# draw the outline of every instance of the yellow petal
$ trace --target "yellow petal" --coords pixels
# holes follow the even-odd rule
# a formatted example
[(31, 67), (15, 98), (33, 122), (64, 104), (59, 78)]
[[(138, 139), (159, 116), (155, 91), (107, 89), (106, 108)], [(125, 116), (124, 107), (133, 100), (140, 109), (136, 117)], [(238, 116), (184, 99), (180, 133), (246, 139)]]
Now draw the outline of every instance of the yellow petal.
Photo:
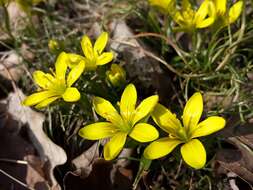
[(80, 77), (84, 70), (85, 66), (85, 62), (83, 60), (79, 62), (77, 66), (73, 67), (69, 73), (67, 79), (67, 86), (70, 87), (71, 87), (74, 82)]
[(175, 114), (171, 113), (167, 108), (162, 105), (158, 103), (155, 107), (151, 115), (156, 124), (163, 130), (168, 133), (171, 134), (175, 135), (180, 128), (181, 126), (181, 122), (177, 119)]
[(176, 23), (180, 25), (183, 21), (184, 20), (180, 12), (178, 11), (177, 10), (173, 16), (172, 14), (173, 19)]
[[(35, 83), (39, 85), (41, 88), (46, 89), (51, 85), (52, 85), (52, 81), (53, 83), (52, 79), (54, 80), (53, 76), (49, 74), (47, 74), (43, 73), (45, 72), (39, 71), (35, 71), (33, 74), (33, 76)], [(48, 77), (48, 75), (52, 76), (50, 77)]]
[(157, 103), (159, 99), (158, 95), (155, 95), (151, 96), (143, 100), (137, 108), (133, 119), (133, 124), (137, 123), (139, 121), (145, 117), (150, 113), (152, 112)]
[(119, 132), (117, 133), (116, 133), (104, 147), (103, 153), (105, 160), (111, 160), (115, 158), (121, 151), (123, 148), (126, 141), (127, 135), (127, 133)]
[(155, 7), (157, 8), (164, 13), (165, 13), (165, 14), (170, 12), (173, 11), (172, 8), (174, 4), (174, 1), (170, 0), (149, 0), (150, 5)]
[(166, 137), (157, 140), (153, 142), (146, 147), (144, 151), (144, 157), (151, 160), (160, 158), (167, 155), (178, 145), (183, 142), (176, 139), (172, 139), (168, 137)]
[(71, 69), (72, 68), (78, 65), (80, 61), (85, 61), (85, 58), (84, 57), (77, 54), (71, 53), (69, 53), (67, 54), (69, 59), (68, 65)]
[(189, 0), (182, 0), (182, 11), (188, 11), (192, 9), (191, 6), (191, 2), (190, 4)]
[(102, 32), (98, 38), (97, 39), (94, 45), (94, 51), (98, 54), (96, 55), (100, 55), (103, 51), (107, 43), (108, 39), (108, 33), (106, 32)]
[(121, 126), (123, 122), (121, 117), (118, 113), (117, 111), (110, 102), (104, 99), (99, 97), (95, 97), (93, 100), (93, 105), (97, 113), (108, 121), (112, 122), (116, 126)]
[(202, 136), (206, 136), (218, 131), (225, 127), (226, 122), (224, 118), (216, 116), (212, 116), (203, 121), (198, 124), (196, 128), (192, 133), (191, 138), (201, 137)]
[(97, 140), (110, 137), (114, 135), (117, 131), (117, 129), (111, 123), (107, 122), (99, 122), (97, 123), (91, 124), (84, 127), (80, 129), (78, 134), (82, 137), (89, 140)]
[(210, 1), (208, 0), (204, 0), (202, 4), (201, 2), (201, 4), (195, 15), (195, 19), (196, 21), (200, 20), (198, 21), (205, 19), (208, 14), (208, 12)]
[(54, 97), (48, 98), (44, 100), (35, 106), (37, 109), (41, 109), (48, 106), (50, 104), (60, 98), (60, 96), (56, 96)]
[(229, 22), (230, 24), (236, 21), (240, 15), (242, 11), (243, 7), (243, 1), (239, 1), (237, 2), (230, 8), (229, 13)]
[(55, 64), (56, 72), (56, 78), (61, 80), (64, 79), (65, 81), (66, 70), (67, 72), (68, 55), (64, 52), (62, 52), (58, 57)]
[(32, 106), (37, 104), (48, 98), (59, 95), (55, 92), (51, 91), (41, 91), (43, 92), (38, 92), (33, 94), (29, 96), (23, 101), (23, 105), (28, 106)]
[(136, 103), (137, 99), (137, 92), (135, 86), (133, 84), (129, 84), (125, 89), (121, 97), (120, 106), (120, 112), (123, 117), (126, 121), (129, 121), (135, 110)]
[[(195, 15), (195, 19), (196, 27), (199, 28), (204, 28), (209, 26), (214, 23), (215, 19), (214, 17), (214, 13), (213, 13), (215, 9), (212, 1), (208, 0), (205, 0), (201, 5), (199, 9), (198, 10)], [(207, 17), (208, 15), (212, 15), (212, 18), (211, 16)]]
[(80, 94), (77, 88), (71, 87), (70, 87), (66, 89), (64, 93), (63, 95), (62, 93), (62, 99), (63, 97), (64, 101), (69, 102), (74, 102), (79, 100), (80, 98)]
[(138, 123), (138, 124), (134, 126), (129, 136), (139, 142), (149, 142), (154, 140), (158, 138), (159, 136), (159, 134), (156, 128), (153, 126), (149, 124), (145, 123)]
[(184, 109), (182, 118), (183, 120), (184, 127), (186, 128), (186, 131), (190, 131), (189, 130), (193, 131), (196, 127), (199, 121), (203, 111), (203, 102), (202, 95), (198, 92), (197, 92), (192, 95), (192, 96), (187, 102)]
[(194, 139), (190, 141), (181, 146), (181, 153), (184, 160), (188, 165), (196, 169), (200, 169), (200, 168), (204, 167), (204, 166), (206, 162), (206, 152), (204, 147), (201, 142), (198, 139)]
[(81, 41), (81, 46), (84, 54), (86, 58), (90, 59), (90, 60), (94, 59), (94, 54), (92, 44), (89, 37), (85, 35), (85, 37), (84, 35)]
[(112, 52), (107, 52), (103, 53), (98, 57), (96, 61), (96, 65), (103, 65), (108, 63), (112, 61), (114, 56)]
[(209, 17), (209, 18), (202, 20), (196, 23), (196, 28), (205, 28), (213, 24), (215, 20), (215, 18), (213, 17)]
[(227, 0), (214, 0), (215, 6), (217, 11), (219, 15), (225, 15), (226, 12)]

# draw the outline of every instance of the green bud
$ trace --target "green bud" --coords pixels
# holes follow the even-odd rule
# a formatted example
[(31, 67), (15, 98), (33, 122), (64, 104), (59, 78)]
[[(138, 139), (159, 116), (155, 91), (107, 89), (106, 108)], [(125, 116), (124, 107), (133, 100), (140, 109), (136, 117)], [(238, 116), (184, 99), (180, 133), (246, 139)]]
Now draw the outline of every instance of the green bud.
[(107, 71), (106, 76), (107, 74), (107, 80), (115, 87), (119, 87), (125, 83), (126, 81), (126, 73), (124, 69), (119, 65), (115, 64), (112, 64), (110, 69), (111, 70)]
[(58, 41), (53, 39), (50, 39), (48, 43), (48, 47), (50, 51), (50, 52), (54, 53), (58, 53), (60, 49), (60, 45)]

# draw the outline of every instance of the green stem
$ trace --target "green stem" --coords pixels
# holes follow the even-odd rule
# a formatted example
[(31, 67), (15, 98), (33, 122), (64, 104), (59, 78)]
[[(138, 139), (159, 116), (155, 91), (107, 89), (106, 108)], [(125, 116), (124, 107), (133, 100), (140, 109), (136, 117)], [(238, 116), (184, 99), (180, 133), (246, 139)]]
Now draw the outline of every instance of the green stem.
[(132, 189), (135, 190), (137, 189), (138, 185), (138, 184), (140, 180), (144, 175), (144, 174), (149, 168), (152, 162), (152, 160), (146, 159), (143, 155), (142, 158), (141, 157), (139, 168), (133, 184)]

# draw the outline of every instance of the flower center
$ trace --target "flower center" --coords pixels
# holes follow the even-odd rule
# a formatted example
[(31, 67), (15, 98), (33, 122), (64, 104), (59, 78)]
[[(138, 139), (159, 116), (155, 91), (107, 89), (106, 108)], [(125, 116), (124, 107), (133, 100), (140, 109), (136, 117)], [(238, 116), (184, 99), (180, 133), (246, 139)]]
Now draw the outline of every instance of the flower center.
[(67, 87), (66, 88), (65, 80), (61, 80), (57, 79), (58, 80), (55, 80), (50, 89), (51, 90), (57, 92), (59, 94), (63, 94), (65, 91)]
[(181, 141), (188, 142), (190, 139), (190, 137), (187, 133), (187, 132), (184, 127), (180, 127), (180, 128), (177, 132), (177, 136)]

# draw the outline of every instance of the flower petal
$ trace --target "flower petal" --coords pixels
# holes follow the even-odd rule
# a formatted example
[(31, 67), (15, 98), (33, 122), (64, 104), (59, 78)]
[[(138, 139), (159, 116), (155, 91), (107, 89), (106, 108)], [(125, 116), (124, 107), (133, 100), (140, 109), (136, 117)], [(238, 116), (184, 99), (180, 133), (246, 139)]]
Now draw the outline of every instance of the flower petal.
[(216, 10), (215, 11), (215, 6), (213, 2), (209, 0), (205, 0), (201, 5), (196, 14), (195, 13), (195, 17), (196, 27), (199, 28), (204, 28), (209, 26), (213, 24), (215, 20)]
[(167, 155), (168, 154), (178, 145), (183, 142), (180, 142), (182, 141), (176, 139), (172, 139), (168, 137), (164, 137), (164, 138), (159, 139), (155, 141), (150, 144), (145, 148), (144, 153), (145, 158), (153, 160), (153, 159), (157, 159)]
[(98, 57), (96, 61), (96, 65), (103, 65), (108, 63), (112, 61), (114, 56), (112, 52), (107, 52), (103, 53)]
[(111, 160), (115, 158), (121, 151), (123, 148), (126, 141), (127, 135), (127, 133), (122, 132), (118, 132), (111, 138), (109, 142), (105, 144), (104, 148), (103, 153), (105, 160)]
[(48, 98), (59, 95), (60, 94), (55, 93), (57, 92), (49, 91), (41, 91), (43, 92), (38, 92), (33, 94), (29, 96), (24, 100), (22, 104), (26, 106), (32, 106), (37, 104), (43, 101)]
[(71, 87), (70, 87), (66, 89), (64, 93), (63, 95), (62, 93), (62, 99), (63, 97), (64, 101), (69, 102), (74, 102), (79, 100), (81, 95), (80, 94), (77, 88)]
[(202, 136), (206, 136), (218, 131), (225, 127), (226, 122), (224, 118), (216, 116), (212, 116), (203, 121), (198, 124), (195, 130), (195, 131), (192, 132), (191, 138), (201, 137)]
[(149, 0), (150, 5), (155, 7), (157, 8), (165, 14), (170, 12), (175, 10), (171, 9), (174, 8), (175, 4), (175, 1), (171, 0)]
[(89, 37), (86, 35), (84, 36), (83, 37), (81, 41), (81, 46), (84, 54), (86, 58), (91, 59), (89, 60), (94, 59), (94, 54), (92, 44)]
[(94, 45), (94, 52), (95, 52), (99, 55), (102, 53), (107, 43), (108, 39), (108, 33), (106, 32), (102, 32), (98, 38), (97, 39)]
[(226, 12), (227, 0), (214, 0), (215, 6), (218, 14), (223, 16)]
[(85, 61), (85, 58), (82, 56), (77, 54), (71, 53), (69, 53), (67, 54), (69, 59), (68, 66), (71, 68), (75, 67), (76, 66), (77, 66), (80, 61)]
[(229, 22), (230, 24), (236, 21), (240, 15), (242, 11), (243, 7), (243, 1), (239, 1), (235, 3), (229, 10)]
[(99, 122), (97, 123), (91, 124), (84, 127), (80, 129), (78, 134), (82, 137), (89, 140), (97, 140), (110, 137), (114, 135), (117, 131), (117, 130), (114, 125), (108, 122)]
[(129, 136), (139, 142), (148, 142), (153, 141), (159, 137), (159, 134), (156, 128), (153, 126), (149, 124), (145, 123), (138, 123), (138, 124), (134, 126)]
[(133, 125), (137, 122), (142, 119), (150, 113), (151, 113), (154, 108), (156, 105), (159, 99), (158, 95), (155, 95), (151, 96), (143, 100), (138, 107), (137, 106), (136, 112), (133, 119)]
[(209, 5), (211, 1), (207, 0), (204, 0), (201, 4), (199, 8), (195, 14), (195, 18), (194, 18), (196, 22), (200, 21), (205, 19), (208, 14)]
[(56, 78), (61, 80), (64, 79), (65, 81), (66, 70), (67, 72), (68, 55), (64, 52), (62, 52), (57, 58), (55, 65), (56, 73)]
[(215, 20), (215, 18), (213, 17), (208, 17), (207, 19), (201, 20), (196, 23), (196, 27), (199, 28), (205, 28), (213, 24)]
[(117, 111), (110, 102), (100, 97), (95, 97), (93, 100), (93, 105), (97, 113), (108, 121), (112, 122), (115, 126), (121, 126), (123, 122), (121, 117), (118, 113)]
[(40, 109), (41, 109), (48, 106), (50, 104), (60, 98), (60, 96), (56, 96), (54, 97), (48, 98), (44, 100), (35, 106), (35, 108)]
[(135, 86), (133, 84), (129, 84), (125, 89), (121, 97), (120, 106), (120, 113), (126, 121), (129, 121), (135, 110), (135, 108), (137, 100), (137, 92)]
[(52, 75), (51, 74), (47, 74), (41, 71), (35, 71), (33, 74), (33, 76), (35, 83), (39, 85), (41, 88), (46, 89), (51, 85), (54, 79)]
[(189, 0), (182, 0), (182, 10), (183, 12), (186, 11), (192, 10), (192, 8), (191, 4)]
[(67, 79), (67, 86), (70, 87), (71, 87), (74, 82), (80, 77), (84, 70), (85, 66), (85, 62), (83, 60), (79, 62), (77, 66), (73, 67), (69, 73)]
[(206, 162), (206, 152), (204, 147), (202, 143), (197, 139), (194, 139), (190, 141), (181, 146), (181, 153), (184, 160), (188, 165), (196, 169), (200, 169), (200, 168), (204, 167), (204, 166)]
[(184, 127), (186, 128), (186, 131), (190, 131), (189, 130), (193, 131), (196, 127), (199, 121), (203, 111), (203, 102), (202, 95), (198, 92), (197, 92), (192, 95), (192, 96), (187, 102), (184, 109), (182, 118), (183, 120)]
[(171, 113), (167, 108), (162, 105), (158, 103), (155, 107), (151, 115), (152, 115), (152, 117), (155, 122), (161, 129), (170, 134), (175, 135), (180, 128), (181, 126), (181, 122), (177, 119), (175, 114)]

